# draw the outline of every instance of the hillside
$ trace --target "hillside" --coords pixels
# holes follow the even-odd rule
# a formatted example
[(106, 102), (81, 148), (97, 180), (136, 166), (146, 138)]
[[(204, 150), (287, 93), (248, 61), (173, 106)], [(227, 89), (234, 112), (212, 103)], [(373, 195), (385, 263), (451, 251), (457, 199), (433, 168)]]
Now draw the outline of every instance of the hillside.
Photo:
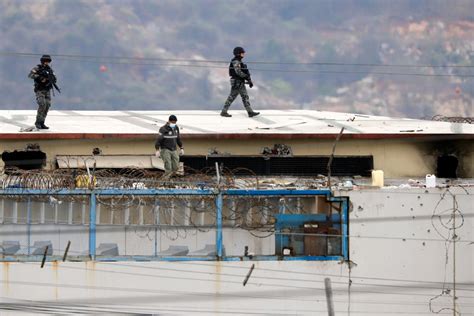
[[(38, 61), (38, 54), (50, 53), (63, 93), (53, 99), (54, 109), (148, 110), (177, 109), (220, 109), (230, 89), (226, 67), (234, 46), (241, 45), (247, 49), (246, 61), (251, 69), (256, 87), (248, 91), (256, 109), (315, 109), (418, 118), (439, 114), (450, 116), (473, 116), (474, 78), (474, 1), (384, 1), (362, 0), (318, 1), (307, 0), (289, 1), (172, 1), (95, 0), (91, 1), (67, 0), (35, 1), (0, 0), (0, 77), (1, 109), (31, 109), (36, 107), (28, 72)], [(232, 109), (243, 109), (238, 99)]]

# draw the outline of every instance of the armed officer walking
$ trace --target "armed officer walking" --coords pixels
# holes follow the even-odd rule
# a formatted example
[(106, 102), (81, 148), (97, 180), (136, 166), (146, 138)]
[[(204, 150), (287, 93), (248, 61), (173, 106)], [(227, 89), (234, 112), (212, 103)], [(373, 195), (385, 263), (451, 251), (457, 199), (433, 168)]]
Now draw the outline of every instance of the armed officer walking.
[(38, 104), (37, 117), (36, 115), (35, 127), (39, 129), (49, 129), (49, 127), (45, 125), (45, 120), (48, 112), (51, 105), (51, 91), (54, 87), (59, 93), (60, 91), (59, 87), (56, 84), (57, 80), (52, 68), (48, 65), (52, 62), (50, 55), (43, 55), (40, 60), (41, 64), (37, 65), (31, 70), (28, 76), (29, 78), (34, 80), (34, 91), (36, 95), (36, 100)]
[(251, 89), (253, 86), (253, 84), (250, 73), (246, 65), (241, 61), (244, 57), (245, 51), (242, 47), (235, 47), (233, 51), (234, 57), (231, 61), (229, 68), (229, 73), (231, 85), (231, 89), (230, 93), (220, 114), (221, 116), (225, 117), (229, 117), (233, 116), (228, 113), (231, 104), (240, 93), (241, 97), (244, 105), (249, 117), (253, 117), (260, 114), (259, 112), (254, 112), (251, 107), (245, 85), (246, 81)]

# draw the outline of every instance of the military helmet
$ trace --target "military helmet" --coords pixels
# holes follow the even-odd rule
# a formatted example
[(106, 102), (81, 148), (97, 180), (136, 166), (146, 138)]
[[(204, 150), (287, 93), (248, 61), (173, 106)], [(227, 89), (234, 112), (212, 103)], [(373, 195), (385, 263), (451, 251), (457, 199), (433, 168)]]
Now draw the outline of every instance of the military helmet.
[(241, 54), (241, 53), (245, 53), (245, 52), (244, 48), (240, 47), (235, 47), (233, 51), (234, 56), (237, 56)]
[(40, 57), (40, 62), (42, 63), (47, 62), (51, 62), (52, 60), (50, 55), (42, 55), (41, 59)]

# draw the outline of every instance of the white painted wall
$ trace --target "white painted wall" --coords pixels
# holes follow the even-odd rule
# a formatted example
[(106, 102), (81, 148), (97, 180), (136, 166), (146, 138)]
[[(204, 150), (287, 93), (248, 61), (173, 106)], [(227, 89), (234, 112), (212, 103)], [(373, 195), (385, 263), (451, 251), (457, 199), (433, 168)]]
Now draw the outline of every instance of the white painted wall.
[[(465, 222), (455, 230), (460, 239), (456, 244), (456, 265), (457, 309), (464, 315), (474, 315), (474, 215), (473, 202), (474, 187), (464, 189), (459, 187), (448, 189), (387, 189), (339, 192), (335, 195), (350, 196), (352, 208), (350, 215), (350, 259), (354, 264), (350, 271), (348, 263), (330, 262), (287, 261), (233, 262), (86, 262), (48, 263), (42, 270), (39, 263), (1, 263), (0, 302), (15, 303), (11, 307), (45, 303), (42, 308), (64, 308), (93, 312), (131, 311), (148, 314), (185, 315), (327, 315), (323, 278), (330, 277), (332, 282), (336, 315), (434, 315), (429, 308), (429, 300), (442, 293), (443, 287), (451, 292), (433, 300), (434, 311), (452, 307), (453, 253), (453, 244), (446, 253), (446, 242), (436, 232), (437, 228), (443, 235), (449, 231), (436, 220), (432, 221), (432, 215), (443, 212), (450, 214), (453, 203), (452, 192)], [(244, 234), (225, 232), (225, 240), (233, 236), (235, 244), (241, 247)], [(254, 262), (255, 269), (245, 288), (242, 283), (250, 267)], [(453, 311), (446, 309), (440, 314), (453, 315)], [(210, 238), (210, 233), (195, 238)], [(456, 222), (461, 222), (461, 216), (457, 215)], [(271, 245), (262, 247), (271, 251)], [(2, 311), (3, 316), (11, 313)]]

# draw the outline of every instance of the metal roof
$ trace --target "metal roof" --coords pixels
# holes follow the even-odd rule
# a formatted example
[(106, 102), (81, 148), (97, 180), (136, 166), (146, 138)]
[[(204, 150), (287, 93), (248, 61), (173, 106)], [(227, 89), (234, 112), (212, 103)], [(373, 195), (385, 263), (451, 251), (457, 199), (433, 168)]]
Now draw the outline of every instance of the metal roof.
[(0, 139), (59, 139), (155, 137), (159, 129), (167, 120), (170, 114), (176, 114), (183, 138), (248, 138), (252, 137), (269, 138), (332, 138), (340, 132), (341, 128), (345, 128), (343, 138), (394, 138), (439, 136), (472, 139), (474, 134), (474, 126), (470, 124), (433, 121), (333, 112), (309, 110), (263, 110), (259, 116), (250, 119), (244, 111), (231, 111), (232, 118), (222, 118), (217, 111), (50, 111), (46, 123), (51, 129), (31, 132), (23, 132), (19, 130), (33, 126), (36, 114), (34, 110), (0, 110)]

